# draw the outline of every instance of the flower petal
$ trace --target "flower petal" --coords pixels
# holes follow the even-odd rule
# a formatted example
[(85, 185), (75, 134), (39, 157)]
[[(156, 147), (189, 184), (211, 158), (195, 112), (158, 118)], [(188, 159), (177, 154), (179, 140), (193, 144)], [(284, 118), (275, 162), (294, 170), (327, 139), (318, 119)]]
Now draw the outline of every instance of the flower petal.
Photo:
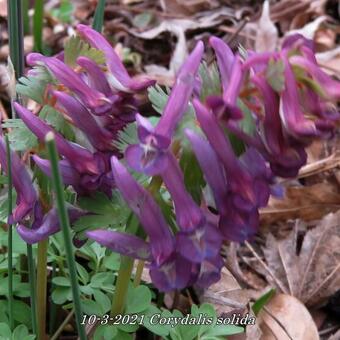
[(101, 245), (106, 247), (113, 251), (113, 252), (117, 252), (123, 255), (142, 260), (151, 261), (152, 259), (150, 251), (150, 245), (143, 240), (133, 235), (115, 231), (98, 229), (85, 232), (86, 236), (95, 241)]

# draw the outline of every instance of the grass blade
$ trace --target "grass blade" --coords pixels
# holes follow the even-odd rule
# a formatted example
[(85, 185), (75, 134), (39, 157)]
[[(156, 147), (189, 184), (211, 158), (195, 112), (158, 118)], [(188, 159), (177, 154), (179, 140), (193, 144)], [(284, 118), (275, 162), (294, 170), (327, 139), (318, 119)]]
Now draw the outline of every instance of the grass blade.
[(23, 75), (24, 71), (24, 64), (23, 31), (23, 24), (22, 11), (21, 0), (8, 0), (8, 23), (9, 37), (10, 57), (14, 66), (15, 71), (17, 80)]
[(105, 0), (99, 0), (98, 2), (94, 16), (92, 28), (101, 33), (103, 25), (104, 17), (105, 4)]
[(43, 52), (43, 41), (42, 37), (43, 31), (43, 27), (44, 7), (44, 1), (42, 0), (35, 0), (34, 12), (33, 23), (33, 28), (34, 46), (34, 50), (41, 53)]
[(87, 340), (85, 330), (82, 324), (82, 314), (79, 289), (76, 269), (76, 265), (74, 255), (74, 251), (71, 239), (69, 217), (66, 209), (64, 195), (64, 191), (59, 169), (58, 162), (58, 157), (55, 142), (54, 134), (51, 132), (46, 135), (46, 144), (52, 168), (52, 180), (54, 189), (56, 196), (57, 207), (61, 230), (63, 235), (66, 254), (66, 258), (69, 270), (74, 306), (79, 338), (82, 340)]
[[(12, 232), (12, 224), (8, 224), (8, 310), (10, 327), (12, 331), (14, 327), (13, 310), (13, 254), (13, 250), (12, 245), (13, 241)], [(12, 215), (12, 207), (13, 209), (12, 198), (13, 188), (12, 183), (11, 160), (11, 156), (8, 136), (7, 134), (5, 137), (7, 157), (7, 165), (8, 187), (8, 216)]]

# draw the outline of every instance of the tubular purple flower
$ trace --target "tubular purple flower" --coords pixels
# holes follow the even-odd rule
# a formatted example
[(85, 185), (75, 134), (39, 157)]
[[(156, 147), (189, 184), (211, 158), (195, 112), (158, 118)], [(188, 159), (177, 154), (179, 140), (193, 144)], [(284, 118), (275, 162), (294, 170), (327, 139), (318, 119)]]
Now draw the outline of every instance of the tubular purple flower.
[(195, 80), (202, 57), (204, 49), (203, 42), (199, 41), (194, 49), (181, 67), (176, 77), (176, 82), (172, 90), (162, 115), (155, 129), (156, 133), (171, 139), (176, 126), (182, 117), (187, 108), (189, 101), (194, 89)]
[(294, 66), (295, 65), (301, 67), (320, 84), (322, 88), (325, 92), (326, 98), (336, 101), (340, 99), (340, 82), (332, 79), (332, 78), (322, 71), (316, 62), (313, 62), (305, 57), (299, 56), (293, 56), (289, 58), (289, 62)]
[(200, 270), (196, 283), (198, 287), (206, 288), (219, 281), (221, 277), (221, 271), (224, 265), (224, 261), (220, 255), (218, 255), (214, 258), (205, 260), (201, 263)]
[[(71, 185), (75, 187), (77, 187), (80, 183), (80, 175), (74, 168), (70, 163), (68, 160), (63, 159), (59, 161), (59, 167), (63, 181), (64, 185)], [(43, 173), (49, 177), (53, 176), (52, 175), (52, 172), (51, 165), (49, 160), (43, 159), (36, 155), (33, 155), (32, 157), (35, 163)]]
[(203, 172), (205, 178), (207, 182), (211, 188), (213, 192), (216, 205), (219, 211), (223, 211), (225, 205), (224, 203), (228, 194), (227, 181), (222, 167), (217, 157), (215, 152), (207, 141), (202, 138), (197, 134), (190, 130), (186, 129), (185, 133), (190, 142), (196, 157), (198, 161)]
[(220, 71), (221, 78), (223, 89), (225, 92), (230, 84), (230, 83), (233, 66), (235, 59), (234, 54), (230, 48), (222, 39), (215, 37), (210, 37), (209, 42), (213, 48), (215, 52), (217, 59), (218, 66)]
[(86, 72), (89, 80), (89, 86), (94, 89), (102, 93), (107, 97), (110, 98), (113, 94), (113, 92), (108, 82), (104, 72), (102, 70), (94, 61), (86, 57), (81, 56), (77, 60), (77, 64), (83, 68)]
[(181, 254), (185, 258), (191, 262), (200, 263), (206, 259), (210, 259), (216, 257), (220, 250), (222, 243), (223, 236), (218, 229), (213, 223), (205, 222), (204, 224), (198, 227), (194, 230), (190, 232), (179, 231), (176, 235), (176, 242), (177, 252)]
[(270, 163), (272, 171), (277, 175), (284, 177), (292, 177), (296, 176), (299, 170), (305, 163), (307, 159), (306, 153), (302, 144), (289, 142), (283, 133), (279, 112), (279, 96), (265, 80), (262, 76), (253, 76), (252, 81), (258, 88), (264, 100), (264, 110), (265, 112), (263, 122), (262, 121), (263, 127), (261, 137), (266, 153), (261, 150), (263, 155)]
[(300, 107), (298, 89), (294, 74), (290, 65), (288, 59), (285, 55), (282, 59), (284, 63), (285, 67), (285, 88), (282, 92), (281, 96), (280, 109), (280, 114), (283, 125), (287, 132), (298, 140), (308, 140), (312, 137), (319, 135), (314, 122), (305, 118), (303, 113)]
[(167, 156), (168, 157), (167, 166), (162, 172), (161, 176), (171, 196), (174, 203), (177, 223), (183, 231), (192, 231), (202, 224), (205, 220), (204, 216), (202, 212), (185, 188), (184, 179), (183, 175), (176, 159), (173, 154), (169, 152)]
[(57, 91), (53, 91), (52, 94), (58, 99), (58, 103), (62, 105), (66, 111), (67, 114), (73, 121), (78, 128), (83, 131), (90, 142), (97, 150), (104, 151), (114, 150), (113, 141), (113, 137), (111, 133), (101, 127), (86, 108), (78, 100), (64, 92)]
[(113, 156), (111, 159), (111, 165), (114, 179), (117, 187), (125, 200), (131, 209), (137, 216), (146, 233), (147, 233), (150, 239), (151, 248), (153, 257), (158, 265), (162, 264), (174, 252), (174, 239), (170, 231), (159, 207), (154, 200), (149, 192), (141, 186), (136, 181), (129, 173), (123, 165), (119, 162), (117, 158)]
[[(11, 214), (8, 219), (8, 223), (16, 223), (20, 221), (33, 211), (33, 209), (37, 201), (37, 195), (36, 191), (33, 186), (32, 181), (24, 165), (21, 161), (18, 155), (13, 151), (11, 151), (11, 165), (13, 184), (17, 194), (16, 207)], [(7, 174), (7, 157), (6, 144), (3, 137), (4, 136), (0, 136), (0, 161), (3, 171)]]
[(223, 94), (223, 98), (226, 103), (233, 106), (236, 106), (238, 96), (242, 85), (243, 77), (243, 71), (241, 65), (241, 61), (239, 56), (235, 56), (235, 59), (233, 64), (232, 71), (230, 76), (230, 80), (229, 85)]
[(135, 170), (152, 176), (160, 173), (167, 165), (168, 159), (166, 155), (171, 140), (156, 133), (154, 128), (148, 120), (137, 113), (136, 117), (138, 136), (141, 144), (131, 145), (125, 150), (125, 157), (129, 166)]
[(153, 282), (157, 288), (164, 292), (172, 291), (176, 289), (182, 289), (188, 286), (193, 274), (193, 272), (197, 271), (197, 264), (194, 264), (177, 253), (175, 253), (168, 261), (162, 264), (162, 266), (156, 266), (153, 264), (150, 265), (150, 276)]
[(247, 211), (252, 210), (256, 204), (256, 198), (252, 189), (252, 178), (240, 163), (233, 151), (229, 141), (225, 136), (221, 128), (218, 123), (217, 119), (200, 101), (195, 99), (193, 103), (196, 113), (196, 115), (201, 127), (205, 134), (211, 146), (214, 150), (222, 163), (225, 169), (230, 191), (234, 193), (234, 198), (236, 206), (240, 209)]
[[(43, 218), (41, 224), (34, 229), (28, 228), (21, 224), (17, 228), (17, 232), (26, 243), (31, 244), (37, 243), (43, 240), (56, 233), (60, 230), (59, 218), (58, 217), (57, 208), (52, 208)], [(67, 208), (71, 224), (81, 216), (85, 215), (85, 212), (69, 204), (68, 203)]]
[(152, 257), (150, 251), (150, 245), (143, 240), (133, 235), (115, 231), (98, 229), (85, 232), (86, 236), (91, 239), (115, 252), (117, 252), (123, 255), (147, 261), (151, 261)]
[(251, 238), (257, 232), (259, 225), (259, 212), (255, 209), (250, 212), (245, 213), (235, 208), (234, 204), (229, 199), (229, 212), (221, 214), (219, 223), (219, 227), (225, 238), (231, 241), (238, 242), (243, 242)]
[(99, 33), (91, 28), (85, 25), (79, 24), (77, 26), (77, 30), (84, 39), (93, 47), (104, 52), (106, 59), (107, 64), (111, 72), (112, 73), (108, 75), (110, 83), (118, 90), (126, 92), (133, 91), (137, 91), (145, 89), (150, 86), (152, 86), (156, 81), (148, 79), (140, 80), (136, 80), (131, 78), (125, 68), (121, 60), (107, 40)]
[(48, 132), (52, 131), (55, 135), (56, 140), (57, 148), (61, 155), (67, 158), (70, 162), (78, 171), (83, 172), (87, 172), (91, 174), (99, 174), (100, 172), (98, 168), (98, 165), (93, 156), (89, 151), (82, 147), (76, 144), (66, 141), (60, 134), (55, 131), (48, 125), (42, 120), (31, 112), (17, 103), (14, 103), (14, 107), (16, 111), (19, 116), (30, 130), (34, 133), (41, 142), (44, 142), (45, 136)]
[(100, 115), (108, 112), (112, 109), (112, 104), (108, 98), (103, 94), (94, 89), (92, 89), (83, 81), (79, 75), (68, 66), (64, 63), (58, 59), (54, 57), (46, 57), (38, 53), (32, 53), (27, 56), (27, 63), (30, 65), (37, 65), (41, 64), (47, 67), (57, 80), (61, 83), (67, 87), (76, 94), (85, 105), (89, 107), (93, 113)]

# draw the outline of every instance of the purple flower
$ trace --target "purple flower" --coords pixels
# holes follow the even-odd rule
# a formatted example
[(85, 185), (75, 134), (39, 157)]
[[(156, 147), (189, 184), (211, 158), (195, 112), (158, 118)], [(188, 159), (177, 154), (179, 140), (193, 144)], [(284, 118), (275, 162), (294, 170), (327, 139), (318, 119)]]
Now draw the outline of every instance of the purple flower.
[(171, 141), (172, 136), (177, 125), (186, 110), (195, 85), (195, 79), (202, 56), (204, 47), (202, 42), (198, 42), (195, 48), (178, 72), (175, 83), (161, 117), (155, 129), (146, 119), (138, 116), (137, 120), (138, 128), (138, 133), (140, 144), (128, 146), (125, 155), (129, 166), (135, 170), (150, 175), (155, 175), (160, 173), (167, 166), (166, 158), (166, 154)]
[(119, 162), (117, 158), (113, 156), (111, 160), (112, 171), (116, 185), (125, 200), (131, 209), (136, 215), (148, 236), (149, 236), (152, 254), (157, 265), (163, 264), (174, 251), (174, 239), (161, 212), (161, 211), (149, 192), (145, 189), (131, 176), (123, 165)]
[(32, 66), (33, 65), (43, 65), (48, 68), (48, 69), (58, 81), (60, 83), (67, 87), (76, 94), (79, 98), (86, 106), (90, 108), (93, 113), (98, 114), (104, 114), (110, 111), (112, 107), (112, 102), (102, 93), (94, 89), (89, 87), (76, 72), (60, 60), (54, 57), (46, 57), (38, 53), (32, 53), (27, 56), (27, 63)]
[(133, 235), (128, 234), (120, 232), (109, 230), (104, 230), (98, 229), (94, 230), (85, 232), (86, 236), (91, 239), (108, 248), (114, 252), (117, 252), (126, 256), (143, 260), (148, 261), (152, 260), (150, 249), (150, 245), (143, 240)]
[[(33, 212), (33, 210), (37, 202), (37, 193), (33, 186), (31, 178), (26, 169), (24, 165), (21, 161), (18, 155), (13, 151), (11, 151), (11, 170), (13, 185), (15, 189), (17, 194), (16, 207), (11, 214), (8, 219), (8, 224), (17, 223)], [(5, 173), (7, 173), (8, 166), (7, 165), (7, 157), (6, 144), (4, 140), (3, 136), (0, 136), (0, 160), (1, 166)]]
[(106, 60), (107, 65), (110, 71), (108, 75), (108, 80), (113, 87), (117, 90), (126, 92), (143, 90), (155, 83), (155, 81), (149, 79), (139, 80), (135, 80), (130, 77), (125, 68), (121, 60), (107, 40), (99, 33), (87, 26), (80, 24), (77, 26), (77, 30), (82, 37), (93, 47), (104, 52)]
[[(59, 163), (64, 184), (73, 186), (76, 191), (80, 194), (88, 194), (96, 190), (102, 191), (110, 197), (114, 182), (110, 171), (109, 158), (109, 154), (99, 152), (93, 153), (79, 145), (68, 141), (62, 136), (53, 130), (48, 124), (28, 110), (17, 103), (13, 104), (19, 116), (30, 130), (36, 135), (41, 142), (44, 142), (45, 135), (50, 131), (54, 132), (56, 140), (57, 150), (64, 158)], [(51, 169), (50, 162), (39, 157), (35, 156), (36, 163), (46, 175), (51, 176)], [(92, 138), (98, 141), (101, 137), (97, 136)]]
[[(44, 217), (34, 221), (33, 228), (29, 228), (22, 224), (19, 224), (17, 228), (17, 232), (26, 243), (31, 244), (37, 243), (43, 240), (56, 233), (60, 230), (60, 225), (57, 210), (56, 208), (52, 208), (48, 213), (43, 216)], [(85, 212), (68, 204), (67, 209), (71, 223), (78, 219), (78, 218), (86, 214)]]
[(52, 91), (53, 95), (57, 98), (59, 104), (65, 109), (68, 116), (72, 119), (75, 124), (85, 135), (87, 137), (94, 148), (101, 151), (111, 151), (114, 149), (113, 142), (113, 134), (108, 131), (101, 126), (99, 124), (83, 104), (82, 104), (75, 98), (64, 92), (58, 91)]

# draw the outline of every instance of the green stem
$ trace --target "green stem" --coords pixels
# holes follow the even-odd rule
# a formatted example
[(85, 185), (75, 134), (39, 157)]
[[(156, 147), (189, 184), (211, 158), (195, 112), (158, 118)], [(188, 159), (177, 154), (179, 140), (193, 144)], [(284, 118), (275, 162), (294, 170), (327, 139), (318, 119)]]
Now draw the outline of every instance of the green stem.
[(36, 305), (36, 277), (34, 261), (33, 256), (33, 252), (32, 245), (28, 244), (27, 245), (27, 252), (28, 266), (29, 276), (30, 292), (31, 312), (32, 326), (32, 330), (34, 334), (37, 334), (37, 315), (36, 310), (37, 312)]
[(114, 294), (112, 302), (111, 316), (113, 317), (119, 314), (122, 314), (124, 310), (126, 298), (129, 286), (130, 279), (133, 267), (134, 260), (131, 257), (121, 256), (120, 268), (118, 272), (118, 276), (117, 280)]
[(86, 340), (86, 335), (85, 330), (82, 324), (82, 314), (80, 296), (80, 291), (79, 289), (74, 255), (74, 251), (71, 239), (69, 217), (66, 208), (64, 196), (64, 191), (58, 164), (58, 157), (55, 142), (54, 134), (51, 132), (46, 135), (46, 144), (52, 168), (52, 180), (55, 193), (58, 213), (61, 229), (63, 235), (66, 254), (66, 258), (69, 270), (74, 306), (79, 338), (82, 340)]
[(35, 51), (42, 53), (43, 51), (43, 41), (42, 37), (43, 33), (43, 26), (44, 6), (44, 1), (42, 0), (35, 0), (34, 12), (33, 23), (34, 48)]
[(99, 0), (98, 2), (94, 16), (92, 28), (99, 32), (103, 31), (102, 30), (104, 17), (105, 4), (105, 0)]
[(23, 31), (23, 26), (21, 0), (7, 0), (8, 8), (8, 23), (9, 37), (10, 57), (14, 67), (17, 79), (21, 77), (24, 72), (24, 64)]
[[(12, 246), (13, 242), (12, 229), (12, 224), (8, 224), (8, 307), (10, 327), (12, 331), (14, 326), (13, 311), (13, 255)], [(11, 160), (11, 153), (8, 136), (7, 134), (5, 137), (6, 144), (7, 162), (8, 189), (8, 215), (9, 217), (12, 213), (13, 206), (12, 201), (12, 197), (13, 187), (12, 183)]]
[[(49, 328), (49, 334), (53, 334), (55, 327), (55, 322), (57, 310), (56, 311), (56, 306), (51, 299), (50, 304), (50, 309)], [(53, 279), (56, 275), (56, 269), (57, 265), (56, 262), (53, 262), (52, 267), (52, 271), (51, 282), (52, 280), (51, 287), (51, 291), (53, 291), (55, 287), (55, 284), (53, 283)]]
[(29, 0), (23, 0), (23, 6), (22, 4), (23, 14), (23, 29), (24, 35), (29, 35), (30, 31), (29, 22), (29, 14), (28, 16), (29, 8)]
[(38, 328), (39, 326), (38, 335), (38, 339), (41, 340), (45, 338), (46, 326), (46, 307), (47, 285), (47, 274), (48, 276), (47, 267), (47, 257), (48, 239), (38, 242), (38, 247), (37, 280), (37, 304)]
[(141, 279), (144, 267), (145, 261), (141, 260), (139, 260), (137, 266), (136, 272), (134, 280), (134, 286), (136, 287), (140, 285)]

